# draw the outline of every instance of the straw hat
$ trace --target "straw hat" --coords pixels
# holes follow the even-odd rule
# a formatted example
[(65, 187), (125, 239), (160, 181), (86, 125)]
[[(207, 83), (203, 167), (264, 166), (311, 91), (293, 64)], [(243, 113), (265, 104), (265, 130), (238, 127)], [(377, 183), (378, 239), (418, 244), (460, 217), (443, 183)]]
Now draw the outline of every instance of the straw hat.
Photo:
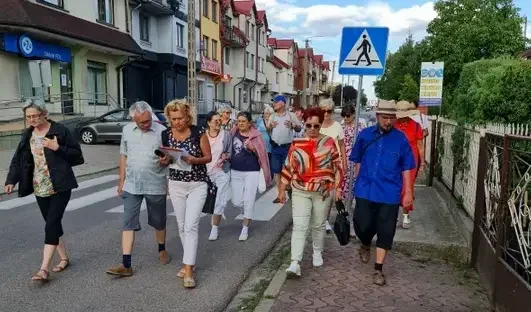
[(375, 113), (378, 114), (396, 115), (397, 111), (397, 107), (394, 101), (379, 100)]
[(417, 110), (414, 104), (407, 101), (399, 101), (397, 104), (397, 111), (396, 115), (398, 119), (402, 118), (411, 117), (414, 115), (420, 114), (420, 111)]

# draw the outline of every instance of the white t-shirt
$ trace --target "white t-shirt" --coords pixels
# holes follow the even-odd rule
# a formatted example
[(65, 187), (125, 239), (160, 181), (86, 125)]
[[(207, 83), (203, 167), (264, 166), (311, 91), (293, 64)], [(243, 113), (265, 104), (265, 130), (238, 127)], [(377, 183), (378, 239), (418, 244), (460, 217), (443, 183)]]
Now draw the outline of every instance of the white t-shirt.
[(426, 115), (425, 115), (421, 113), (421, 114), (414, 115), (410, 117), (411, 119), (420, 124), (423, 130), (428, 129), (430, 125), (429, 121)]
[(330, 137), (335, 141), (338, 152), (339, 153), (340, 153), (339, 144), (339, 140), (343, 140), (344, 138), (344, 133), (343, 128), (339, 122), (335, 121), (332, 125), (327, 128), (321, 127), (320, 132), (322, 134), (326, 135)]
[(225, 134), (224, 130), (221, 130), (218, 135), (218, 136), (214, 138), (210, 137), (210, 135), (206, 134), (210, 144), (212, 160), (210, 163), (206, 164), (208, 174), (212, 174), (222, 169), (221, 168), (216, 166), (217, 165), (223, 151), (223, 139), (225, 135)]
[(286, 126), (286, 121), (290, 121), (294, 125), (300, 125), (300, 123), (294, 114), (286, 111), (284, 115), (280, 116), (276, 114), (272, 114), (268, 121), (268, 125), (274, 121), (277, 122), (277, 127), (273, 128), (271, 134), (271, 138), (275, 143), (280, 145), (287, 144), (291, 143), (293, 139), (293, 133), (292, 129)]

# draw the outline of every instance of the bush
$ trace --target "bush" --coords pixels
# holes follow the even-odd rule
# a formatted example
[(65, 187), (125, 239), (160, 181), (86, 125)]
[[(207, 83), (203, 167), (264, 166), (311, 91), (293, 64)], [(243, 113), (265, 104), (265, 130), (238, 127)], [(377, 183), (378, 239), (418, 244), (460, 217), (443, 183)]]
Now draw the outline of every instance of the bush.
[(502, 59), (482, 60), (467, 64), (463, 68), (459, 82), (453, 94), (448, 114), (454, 119), (470, 123), (498, 122), (503, 123), (529, 123), (531, 115), (531, 62), (522, 60), (502, 58)]

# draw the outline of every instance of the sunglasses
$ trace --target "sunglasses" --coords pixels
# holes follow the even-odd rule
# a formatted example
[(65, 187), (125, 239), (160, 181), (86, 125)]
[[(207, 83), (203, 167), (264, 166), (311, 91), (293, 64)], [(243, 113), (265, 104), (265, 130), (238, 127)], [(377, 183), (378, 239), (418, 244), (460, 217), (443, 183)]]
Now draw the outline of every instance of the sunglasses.
[(333, 110), (323, 110), (324, 113), (332, 114), (333, 112)]
[(319, 124), (312, 124), (306, 123), (308, 124), (305, 124), (306, 129), (318, 129), (322, 126)]

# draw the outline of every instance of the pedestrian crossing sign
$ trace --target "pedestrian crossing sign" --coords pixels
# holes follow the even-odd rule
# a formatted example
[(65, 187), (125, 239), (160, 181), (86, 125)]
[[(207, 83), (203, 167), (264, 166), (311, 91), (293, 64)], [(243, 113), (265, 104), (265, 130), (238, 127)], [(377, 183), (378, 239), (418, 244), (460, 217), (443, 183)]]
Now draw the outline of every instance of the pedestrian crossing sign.
[(346, 75), (378, 76), (384, 74), (387, 53), (387, 49), (389, 33), (389, 28), (383, 27), (343, 27), (339, 66), (339, 74)]

